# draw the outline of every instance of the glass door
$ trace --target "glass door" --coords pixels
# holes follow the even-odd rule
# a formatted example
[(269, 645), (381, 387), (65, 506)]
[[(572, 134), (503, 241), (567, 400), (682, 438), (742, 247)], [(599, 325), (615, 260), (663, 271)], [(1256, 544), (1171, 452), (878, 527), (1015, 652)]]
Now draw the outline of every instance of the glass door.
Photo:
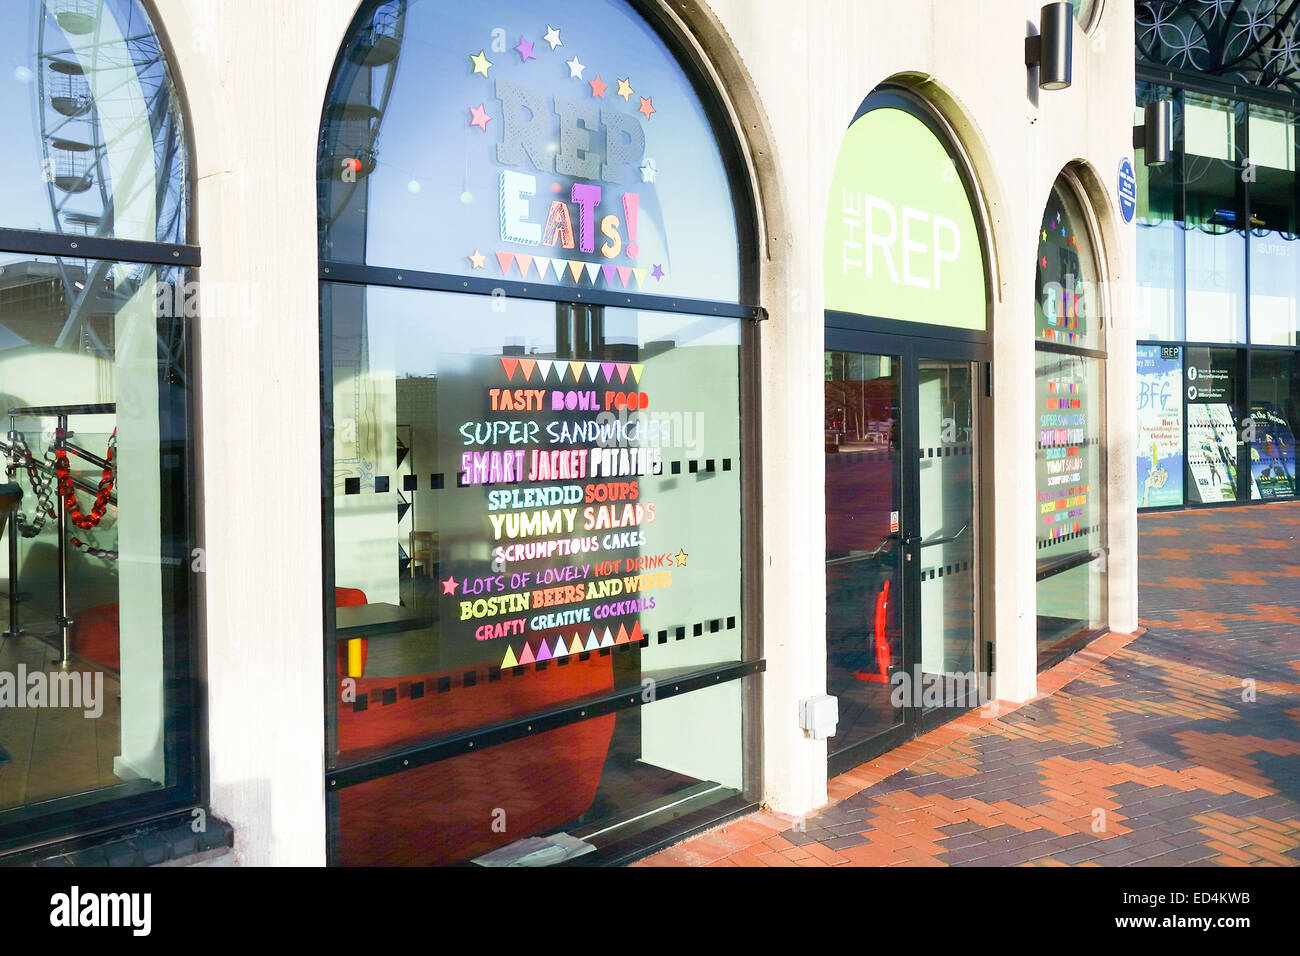
[[(972, 347), (901, 340), (881, 352), (834, 350), (825, 352), (826, 567), (828, 692), (839, 699), (839, 724), (828, 744), (831, 772), (848, 770), (957, 712), (978, 705), (988, 669), (980, 654), (979, 521), (979, 421), (984, 368)], [(894, 341), (881, 335), (860, 341)], [(943, 358), (924, 354), (928, 350), (945, 353)], [(837, 336), (832, 344), (855, 343)]]
[(907, 714), (892, 704), (890, 677), (903, 666), (901, 616), (902, 433), (900, 415), (903, 364), (901, 355), (832, 351), (825, 352), (826, 563), (828, 692), (839, 699), (839, 720), (836, 734), (827, 742), (831, 753), (841, 752), (882, 737), (901, 733)]
[(977, 500), (976, 383), (977, 362), (919, 357), (917, 362), (917, 469), (918, 535), (915, 543), (918, 568), (921, 694), (912, 696), (926, 713), (940, 708), (972, 706), (977, 698), (978, 674)]

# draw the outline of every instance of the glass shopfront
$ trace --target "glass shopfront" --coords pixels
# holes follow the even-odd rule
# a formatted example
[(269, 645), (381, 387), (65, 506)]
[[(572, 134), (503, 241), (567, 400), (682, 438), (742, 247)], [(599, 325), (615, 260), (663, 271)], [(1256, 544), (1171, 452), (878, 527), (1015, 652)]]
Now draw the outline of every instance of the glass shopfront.
[(869, 96), (844, 136), (832, 184), (824, 252), (826, 297), (825, 399), (827, 690), (838, 699), (839, 723), (828, 744), (831, 773), (850, 768), (979, 703), (988, 690), (989, 642), (981, 585), (991, 536), (984, 527), (984, 445), (990, 378), (986, 265), (976, 193), (941, 118), (921, 99), (903, 88), (885, 87)]
[(1044, 668), (1078, 647), (1105, 624), (1106, 579), (1105, 438), (1105, 333), (1096, 254), (1088, 221), (1072, 174), (1066, 173), (1054, 185), (1040, 226), (1035, 305), (1036, 350), (1035, 407), (1037, 415), (1036, 472), (1037, 618), (1039, 667)]
[[(320, 156), (327, 727), (330, 861), (341, 864), (495, 863), (532, 853), (584, 862), (621, 860), (754, 803), (757, 659), (749, 553), (757, 518), (747, 499), (753, 309), (739, 304), (746, 270), (736, 254), (743, 231), (710, 108), (653, 26), (622, 2), (496, 5), (490, 15), (424, 0), (363, 4), (340, 56), (324, 112)], [(520, 23), (523, 36), (498, 37), (497, 22)]]
[(1294, 369), (1300, 296), (1300, 260), (1297, 256), (1296, 113), (1283, 109), (1139, 82), (1138, 106), (1157, 99), (1172, 99), (1175, 113), (1174, 158), (1165, 167), (1147, 167), (1138, 151), (1138, 443), (1137, 472), (1139, 509), (1290, 499), (1296, 495), (1294, 428), (1298, 393)]
[(5, 476), (0, 488), (4, 633), (0, 637), (0, 851), (27, 848), (192, 807), (201, 800), (194, 637), (189, 599), (192, 562), (190, 519), (190, 331), (197, 305), (197, 249), (188, 245), (190, 171), (182, 105), (151, 17), (136, 0), (70, 5), (32, 1), (6, 3), (0, 11), (0, 45), (24, 95), (0, 97), (0, 113), (9, 140), (0, 160), (6, 190), (0, 196), (0, 409)]

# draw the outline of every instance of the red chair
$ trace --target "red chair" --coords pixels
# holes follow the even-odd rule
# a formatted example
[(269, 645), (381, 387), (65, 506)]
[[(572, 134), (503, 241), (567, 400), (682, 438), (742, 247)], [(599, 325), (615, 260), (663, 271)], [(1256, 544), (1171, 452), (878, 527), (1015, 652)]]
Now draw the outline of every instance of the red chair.
[(74, 619), (70, 632), (70, 646), (74, 652), (106, 669), (115, 673), (120, 672), (120, 641), (119, 604), (114, 602), (85, 609), (73, 615)]

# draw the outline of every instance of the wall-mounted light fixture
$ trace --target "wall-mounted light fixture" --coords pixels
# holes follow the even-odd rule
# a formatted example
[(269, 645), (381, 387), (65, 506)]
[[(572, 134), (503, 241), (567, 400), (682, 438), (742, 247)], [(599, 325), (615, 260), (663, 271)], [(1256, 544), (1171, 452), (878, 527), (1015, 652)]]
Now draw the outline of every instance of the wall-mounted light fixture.
[(1149, 167), (1163, 166), (1172, 161), (1172, 101), (1166, 99), (1147, 103), (1144, 107), (1143, 123), (1133, 127), (1133, 147), (1144, 151), (1144, 164)]
[(1039, 35), (1025, 37), (1025, 63), (1028, 68), (1039, 68), (1038, 87), (1044, 90), (1056, 90), (1068, 88), (1072, 81), (1072, 53), (1074, 18), (1071, 3), (1067, 0), (1059, 0), (1041, 7)]

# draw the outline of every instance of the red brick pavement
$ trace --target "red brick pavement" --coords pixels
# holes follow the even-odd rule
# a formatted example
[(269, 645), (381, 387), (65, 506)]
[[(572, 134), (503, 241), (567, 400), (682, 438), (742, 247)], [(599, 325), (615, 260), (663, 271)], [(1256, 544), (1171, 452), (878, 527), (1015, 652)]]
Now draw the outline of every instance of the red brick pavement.
[(973, 712), (828, 782), (831, 804), (802, 820), (766, 811), (730, 823), (633, 864), (640, 866), (873, 866), (1016, 865), (1043, 866), (1296, 866), (1300, 860), (1300, 502), (1141, 516), (1141, 624), (1138, 635), (1107, 635), (1039, 677), (1040, 697), (1024, 705), (1000, 704), (996, 717)]

